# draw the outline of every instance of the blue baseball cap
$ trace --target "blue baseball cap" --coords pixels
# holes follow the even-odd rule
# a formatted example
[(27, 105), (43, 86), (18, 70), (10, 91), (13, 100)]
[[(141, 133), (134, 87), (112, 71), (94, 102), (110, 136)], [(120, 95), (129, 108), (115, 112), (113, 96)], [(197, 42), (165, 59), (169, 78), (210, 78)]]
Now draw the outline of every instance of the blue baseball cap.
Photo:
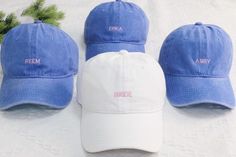
[(173, 31), (165, 40), (162, 46), (159, 59), (159, 62), (165, 74), (167, 91), (167, 96), (170, 102), (173, 106), (180, 107), (203, 103), (207, 103), (221, 105), (230, 108), (235, 108), (235, 99), (233, 90), (230, 82), (229, 75), (232, 63), (233, 52), (232, 43), (230, 37), (224, 30), (217, 26), (208, 24), (204, 24), (197, 22), (196, 24), (183, 26)]
[(58, 109), (66, 107), (69, 103), (72, 97), (73, 91), (73, 75), (77, 73), (78, 65), (78, 49), (76, 44), (71, 37), (57, 27), (37, 21), (35, 23), (29, 24), (23, 24), (14, 28), (7, 33), (3, 41), (1, 51), (1, 62), (3, 70), (3, 79), (0, 91), (0, 109), (2, 110), (11, 108), (11, 107), (23, 104), (36, 104)]
[(144, 46), (146, 42), (149, 26), (148, 18), (146, 16), (143, 10), (135, 4), (127, 2), (124, 2), (120, 0), (117, 0), (113, 2), (103, 3), (94, 8), (90, 13), (86, 20), (84, 34), (85, 42), (87, 46), (86, 51), (86, 60), (101, 53), (108, 52), (114, 52), (122, 50), (126, 50), (130, 52), (145, 52), (145, 48)]

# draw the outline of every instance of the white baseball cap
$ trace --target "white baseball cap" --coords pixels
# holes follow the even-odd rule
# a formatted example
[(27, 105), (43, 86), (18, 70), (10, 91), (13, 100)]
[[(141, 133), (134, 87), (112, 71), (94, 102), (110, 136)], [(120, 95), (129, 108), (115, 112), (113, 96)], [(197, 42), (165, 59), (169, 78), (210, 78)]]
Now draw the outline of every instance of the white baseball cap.
[(159, 65), (150, 55), (139, 52), (135, 53), (130, 53), (123, 51), (119, 52), (111, 52), (98, 55), (92, 58), (85, 63), (79, 80), (78, 94), (79, 102), (82, 106), (81, 134), (82, 144), (84, 148), (87, 152), (97, 152), (116, 149), (137, 149), (150, 152), (158, 152), (162, 142), (162, 107), (164, 103), (165, 93), (165, 83), (163, 73)]

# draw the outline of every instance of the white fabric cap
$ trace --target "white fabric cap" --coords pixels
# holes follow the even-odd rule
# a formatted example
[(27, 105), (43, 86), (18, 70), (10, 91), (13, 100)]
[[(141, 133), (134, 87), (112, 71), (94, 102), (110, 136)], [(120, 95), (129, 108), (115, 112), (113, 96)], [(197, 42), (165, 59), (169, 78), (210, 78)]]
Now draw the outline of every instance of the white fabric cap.
[(81, 133), (82, 144), (85, 150), (89, 152), (97, 152), (115, 149), (138, 149), (150, 152), (155, 152), (159, 151), (162, 141), (162, 107), (164, 103), (165, 93), (165, 83), (163, 73), (158, 63), (150, 56), (146, 54), (138, 52), (134, 52), (130, 53), (121, 51), (123, 52), (114, 52), (104, 53), (94, 57), (85, 63), (79, 80), (78, 95), (82, 108)]

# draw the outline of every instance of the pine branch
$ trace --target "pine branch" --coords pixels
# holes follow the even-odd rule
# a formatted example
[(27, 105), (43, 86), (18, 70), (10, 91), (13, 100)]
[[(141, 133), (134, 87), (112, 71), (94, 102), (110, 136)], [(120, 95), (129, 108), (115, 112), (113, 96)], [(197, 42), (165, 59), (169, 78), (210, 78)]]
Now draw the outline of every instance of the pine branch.
[(16, 18), (15, 14), (12, 13), (8, 15), (7, 16), (5, 20), (6, 28), (5, 27), (5, 32), (3, 33), (6, 33), (12, 28), (20, 24), (18, 20), (17, 22), (17, 16)]
[(16, 26), (20, 24), (15, 15), (15, 14), (12, 13), (6, 16), (6, 17), (5, 19), (5, 15), (4, 13), (0, 11), (0, 43), (1, 43), (3, 39), (5, 34), (11, 29)]
[(55, 26), (59, 26), (60, 24), (60, 23), (53, 19), (47, 19), (43, 21), (46, 23), (51, 24)]
[(22, 16), (30, 16), (35, 20), (40, 20), (46, 23), (52, 24), (53, 25), (58, 26), (61, 24), (57, 21), (64, 19), (64, 13), (62, 11), (58, 11), (56, 5), (52, 5), (45, 7), (44, 8), (45, 0), (37, 0), (22, 12)]
[(5, 16), (5, 13), (1, 11), (0, 12), (0, 21), (3, 21)]
[(42, 10), (44, 3), (45, 5), (45, 0), (38, 0), (34, 2), (32, 3), (34, 4), (32, 4), (27, 8), (24, 10), (23, 11), (21, 15), (24, 16), (29, 16), (33, 17), (34, 20), (38, 20), (38, 13), (41, 9)]
[(33, 6), (35, 10), (41, 10), (43, 7), (45, 3), (45, 0), (37, 0), (37, 1), (33, 3)]
[(2, 43), (4, 36), (3, 34), (0, 34), (0, 43)]
[(0, 34), (2, 34), (6, 27), (4, 22), (1, 21), (0, 24)]

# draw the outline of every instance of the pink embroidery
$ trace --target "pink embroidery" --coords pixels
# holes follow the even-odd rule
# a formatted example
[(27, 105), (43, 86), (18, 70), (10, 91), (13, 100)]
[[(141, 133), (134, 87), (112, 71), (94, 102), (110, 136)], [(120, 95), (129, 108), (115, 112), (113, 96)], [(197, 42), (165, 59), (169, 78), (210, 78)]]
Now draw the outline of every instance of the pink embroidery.
[(35, 58), (31, 58), (29, 59), (25, 59), (25, 62), (23, 63), (28, 64), (40, 64), (40, 59)]
[(123, 31), (123, 28), (120, 26), (109, 26), (109, 31), (114, 32), (119, 32)]
[(211, 60), (206, 58), (198, 58), (200, 59), (196, 59), (195, 63), (198, 64), (209, 64)]
[(118, 92), (114, 92), (114, 97), (118, 97), (116, 98), (121, 97), (132, 97), (132, 92), (130, 91), (120, 91)]

